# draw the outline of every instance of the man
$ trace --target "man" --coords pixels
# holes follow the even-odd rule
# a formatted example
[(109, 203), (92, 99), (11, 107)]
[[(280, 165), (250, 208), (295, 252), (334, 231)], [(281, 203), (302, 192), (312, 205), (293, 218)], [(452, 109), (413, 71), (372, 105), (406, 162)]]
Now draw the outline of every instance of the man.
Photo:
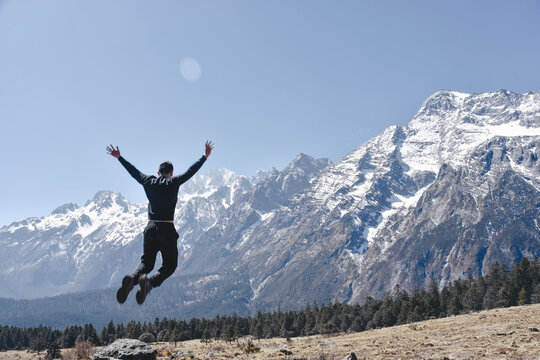
[[(177, 240), (179, 236), (175, 229), (173, 222), (179, 187), (193, 176), (199, 170), (211, 153), (215, 145), (208, 140), (205, 144), (205, 154), (183, 174), (178, 176), (173, 176), (173, 165), (167, 161), (159, 165), (158, 177), (143, 174), (121, 156), (119, 148), (112, 145), (106, 147), (107, 153), (118, 159), (134, 179), (142, 185), (149, 201), (148, 206), (148, 223), (144, 231), (143, 254), (139, 265), (132, 274), (124, 277), (120, 288), (117, 292), (117, 299), (118, 303), (124, 303), (135, 284), (139, 283), (139, 289), (136, 294), (137, 303), (141, 305), (152, 288), (160, 286), (164, 280), (173, 274), (177, 266), (178, 251), (177, 246)], [(150, 273), (154, 267), (156, 258), (158, 252), (161, 252), (163, 263), (161, 268), (153, 275), (148, 277), (146, 274)]]

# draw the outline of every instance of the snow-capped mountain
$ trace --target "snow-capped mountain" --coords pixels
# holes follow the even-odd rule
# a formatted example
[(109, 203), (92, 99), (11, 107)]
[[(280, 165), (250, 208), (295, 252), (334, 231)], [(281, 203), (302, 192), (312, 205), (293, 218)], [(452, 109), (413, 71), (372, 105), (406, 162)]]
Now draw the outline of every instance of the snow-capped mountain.
[(270, 221), (278, 210), (286, 207), (293, 197), (305, 191), (320, 172), (332, 163), (327, 159), (316, 159), (304, 154), (300, 154), (281, 172), (273, 168), (269, 170), (265, 179), (261, 181), (224, 212), (219, 220), (207, 231), (201, 237), (198, 246), (193, 249), (192, 257), (181, 264), (182, 273), (197, 274), (205, 274), (214, 271), (220, 273), (227, 272), (230, 263), (236, 261), (234, 254), (243, 253), (245, 257), (249, 257), (253, 250), (245, 245), (253, 235)]
[[(506, 91), (482, 94), (467, 94), (442, 90), (429, 98), (408, 125), (391, 127), (335, 164), (326, 167), (302, 190), (281, 206), (260, 217), (247, 215), (252, 207), (247, 208), (243, 216), (233, 216), (237, 221), (233, 229), (218, 223), (201, 238), (201, 246), (195, 258), (204, 258), (205, 269), (216, 274), (230, 269), (244, 275), (244, 287), (250, 285), (252, 296), (247, 303), (252, 309), (297, 307), (313, 301), (362, 301), (366, 295), (379, 296), (399, 284), (404, 288), (421, 287), (432, 277), (441, 284), (464, 276), (468, 270), (477, 275), (485, 272), (495, 260), (510, 265), (524, 255), (540, 255), (540, 217), (538, 147), (540, 136), (540, 93), (516, 94)], [(196, 273), (203, 270), (199, 264), (188, 262), (183, 264), (183, 271)]]
[[(121, 195), (106, 191), (100, 191), (82, 207), (70, 203), (60, 206), (48, 216), (28, 219), (5, 226), (0, 229), (0, 246), (3, 250), (0, 254), (0, 297), (30, 298), (112, 286), (116, 286), (124, 275), (132, 271), (138, 263), (142, 250), (142, 235), (147, 219), (147, 204), (132, 204)], [(205, 175), (195, 175), (179, 193), (175, 222), (180, 235), (179, 248), (181, 253), (185, 254), (202, 233), (214, 223), (222, 211), (253, 186), (253, 179), (237, 175), (226, 169), (217, 169)]]
[[(404, 126), (392, 126), (336, 163), (299, 154), (282, 172), (272, 168), (251, 178), (238, 176), (226, 170), (193, 179), (181, 189), (175, 221), (182, 240), (180, 244), (181, 256), (177, 278), (169, 281), (170, 288), (181, 282), (181, 302), (174, 304), (176, 311), (189, 310), (189, 314), (203, 316), (220, 304), (238, 312), (269, 309), (301, 307), (308, 303), (335, 301), (362, 302), (367, 295), (379, 296), (399, 285), (405, 289), (424, 286), (432, 277), (442, 284), (460, 277), (483, 274), (495, 260), (510, 265), (523, 256), (540, 256), (540, 92), (517, 94), (502, 90), (493, 93), (468, 94), (451, 91), (439, 91), (427, 99), (412, 120)], [(82, 208), (67, 203), (47, 217), (15, 223), (0, 229), (0, 245), (8, 252), (0, 254), (0, 288), (4, 297), (31, 297), (117, 284), (121, 275), (133, 268), (138, 261), (146, 215), (146, 205), (131, 204), (117, 194), (100, 193)], [(59, 274), (46, 278), (41, 274)]]

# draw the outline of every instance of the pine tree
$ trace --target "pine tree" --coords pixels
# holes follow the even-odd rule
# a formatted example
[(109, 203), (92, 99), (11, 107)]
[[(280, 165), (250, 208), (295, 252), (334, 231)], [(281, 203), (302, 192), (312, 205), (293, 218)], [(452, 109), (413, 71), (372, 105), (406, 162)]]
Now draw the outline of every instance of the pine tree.
[(523, 305), (530, 304), (531, 302), (531, 295), (524, 286), (519, 293), (518, 300), (518, 305)]
[(122, 323), (118, 323), (116, 326), (115, 335), (116, 335), (116, 339), (120, 339), (126, 337), (126, 334), (125, 329)]
[(350, 328), (352, 324), (352, 322), (350, 316), (347, 314), (342, 314), (339, 316), (340, 324), (340, 330), (343, 332), (347, 332)]
[(166, 338), (168, 342), (173, 342), (176, 347), (177, 340), (178, 342), (180, 339), (180, 329), (175, 327), (174, 329), (167, 332), (167, 336)]
[(140, 323), (134, 321), (130, 321), (126, 327), (125, 334), (126, 332), (126, 337), (133, 339), (138, 339), (138, 337), (142, 334), (141, 330), (141, 326)]
[(358, 314), (353, 320), (350, 329), (353, 331), (357, 332), (364, 331), (365, 329), (365, 327), (360, 316)]
[(540, 303), (540, 281), (534, 288), (533, 292), (531, 296), (531, 302), (534, 303)]
[(517, 263), (513, 271), (517, 272), (517, 280), (520, 288), (524, 288), (530, 293), (532, 282), (534, 276), (531, 273), (531, 264), (529, 260), (525, 257), (523, 257), (520, 263)]
[[(409, 307), (407, 302), (405, 301), (401, 301), (400, 304), (400, 308), (398, 316), (396, 322), (397, 320), (397, 324), (401, 325), (406, 323), (408, 319)], [(352, 331), (358, 331), (356, 330), (352, 329), (354, 330)]]
[(201, 342), (208, 344), (210, 341), (210, 334), (206, 326), (202, 332), (201, 338)]
[(108, 332), (108, 328), (106, 327), (104, 327), (101, 332), (99, 336), (99, 339), (100, 343), (104, 345), (109, 344), (109, 340), (110, 336)]
[(4, 351), (8, 349), (7, 342), (7, 337), (6, 333), (2, 330), (1, 332), (0, 330), (0, 351)]
[(107, 332), (109, 336), (108, 343), (112, 342), (117, 339), (116, 334), (116, 329), (114, 324), (113, 321), (110, 321), (107, 326)]
[(37, 352), (38, 356), (40, 352), (46, 349), (48, 345), (45, 337), (43, 332), (42, 331), (38, 331), (34, 336), (31, 341), (30, 346), (33, 351)]
[(60, 349), (57, 342), (52, 342), (47, 351), (47, 353), (45, 357), (45, 360), (51, 360), (62, 359), (62, 357)]
[(234, 339), (234, 333), (233, 326), (230, 324), (226, 324), (223, 329), (222, 335), (222, 339), (228, 342), (232, 342)]
[(439, 294), (440, 312), (439, 318), (440, 317), (449, 315), (449, 307), (451, 295), (447, 285), (441, 289), (441, 290)]
[(83, 335), (83, 340), (90, 342), (93, 345), (100, 345), (99, 339), (96, 331), (92, 324), (86, 324), (84, 327), (83, 331), (84, 337)]
[(463, 281), (458, 279), (452, 285), (450, 289), (450, 297), (448, 307), (448, 315), (457, 315), (461, 313), (464, 308), (462, 301), (464, 293), (466, 289)]
[(486, 276), (486, 290), (483, 301), (483, 309), (491, 309), (498, 306), (498, 294), (507, 276), (506, 268), (503, 264), (502, 266), (497, 262), (490, 267), (490, 271), (488, 276)]
[(313, 330), (315, 326), (316, 323), (314, 314), (310, 311), (306, 313), (306, 318), (304, 328), (304, 334), (307, 335), (311, 335), (313, 334)]
[(497, 295), (499, 290), (497, 288), (493, 287), (488, 287), (484, 296), (483, 301), (483, 309), (492, 309), (496, 307), (497, 305)]
[(469, 287), (465, 295), (463, 302), (464, 309), (467, 311), (478, 311), (482, 309), (483, 305), (484, 294), (485, 288), (485, 283), (483, 278), (479, 277), (476, 281), (472, 281), (469, 283)]
[(518, 284), (515, 278), (509, 276), (504, 282), (501, 288), (497, 294), (497, 306), (502, 307), (508, 307), (517, 305), (519, 294)]
[(418, 305), (412, 310), (414, 311), (409, 311), (408, 316), (407, 322), (416, 322), (424, 320), (423, 316), (422, 315), (421, 310)]
[(292, 329), (294, 321), (293, 317), (289, 314), (287, 313), (282, 317), (280, 327), (280, 336), (284, 338), (286, 338), (294, 336), (294, 331), (292, 331)]
[(437, 281), (432, 277), (428, 286), (426, 306), (427, 310), (427, 316), (437, 318), (440, 316), (441, 311), (440, 296)]
[(254, 336), (254, 337), (258, 339), (262, 339), (264, 334), (263, 329), (263, 323), (262, 316), (256, 316), (258, 317), (254, 319), (253, 324), (253, 328), (254, 329), (250, 330), (250, 334)]

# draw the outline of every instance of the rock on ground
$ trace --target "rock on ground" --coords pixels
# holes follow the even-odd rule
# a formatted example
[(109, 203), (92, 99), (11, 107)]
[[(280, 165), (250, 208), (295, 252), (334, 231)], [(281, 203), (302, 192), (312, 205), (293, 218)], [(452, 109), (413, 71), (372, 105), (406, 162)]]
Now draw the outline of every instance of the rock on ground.
[(110, 345), (102, 349), (95, 354), (92, 359), (95, 360), (111, 360), (115, 359), (128, 360), (155, 360), (157, 356), (157, 351), (145, 343), (141, 341), (133, 339), (119, 339)]

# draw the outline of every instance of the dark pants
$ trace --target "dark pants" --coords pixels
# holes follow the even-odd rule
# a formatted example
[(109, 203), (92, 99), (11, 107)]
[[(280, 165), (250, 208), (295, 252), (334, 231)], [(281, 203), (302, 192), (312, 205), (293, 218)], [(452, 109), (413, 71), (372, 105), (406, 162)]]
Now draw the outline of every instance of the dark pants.
[(147, 274), (153, 270), (155, 264), (157, 253), (160, 252), (163, 260), (162, 267), (153, 275), (149, 278), (153, 287), (160, 286), (164, 280), (173, 274), (177, 266), (178, 257), (177, 242), (179, 236), (175, 229), (174, 224), (165, 222), (149, 222), (144, 231), (144, 252), (141, 258), (141, 262), (131, 276), (137, 281), (140, 275)]

